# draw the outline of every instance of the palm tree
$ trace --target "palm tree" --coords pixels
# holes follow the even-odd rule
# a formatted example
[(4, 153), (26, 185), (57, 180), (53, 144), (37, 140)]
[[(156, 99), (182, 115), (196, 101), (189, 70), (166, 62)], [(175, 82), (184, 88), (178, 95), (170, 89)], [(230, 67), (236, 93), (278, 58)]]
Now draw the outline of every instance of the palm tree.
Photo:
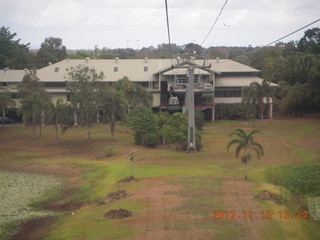
[(33, 131), (33, 136), (32, 140), (35, 140), (36, 138), (36, 124), (38, 119), (39, 121), (39, 117), (41, 113), (41, 104), (39, 104), (41, 101), (40, 95), (39, 95), (35, 93), (28, 97), (21, 100), (21, 106), (19, 110), (19, 111), (23, 116), (23, 121), (27, 126), (30, 121), (32, 123)]
[(235, 154), (238, 159), (241, 153), (241, 160), (246, 166), (245, 175), (245, 179), (247, 179), (247, 165), (248, 161), (252, 158), (251, 152), (255, 152), (258, 158), (259, 159), (261, 155), (265, 154), (264, 153), (263, 148), (259, 143), (255, 141), (253, 135), (257, 133), (261, 133), (261, 131), (259, 130), (253, 130), (248, 133), (248, 134), (242, 129), (236, 129), (229, 134), (229, 136), (234, 136), (238, 137), (236, 139), (232, 139), (227, 145), (227, 149), (229, 152), (229, 148), (234, 144), (235, 144), (237, 145), (235, 153)]
[(121, 118), (119, 119), (125, 120), (126, 119), (126, 115), (128, 103), (124, 96), (122, 91), (117, 91), (113, 85), (110, 86), (104, 89), (104, 93), (102, 99), (102, 106), (104, 115), (110, 123), (111, 125), (111, 131), (112, 139), (116, 138), (115, 137), (115, 128), (116, 118)]
[(149, 106), (151, 101), (151, 96), (144, 87), (139, 84), (131, 82), (127, 77), (124, 77), (116, 82), (115, 86), (116, 90), (118, 90), (122, 91), (125, 98), (127, 99), (128, 103), (128, 113), (130, 113), (131, 108), (141, 106)]
[(249, 87), (244, 88), (243, 94), (243, 98), (242, 103), (246, 105), (250, 110), (255, 109), (256, 104), (260, 105), (259, 106), (260, 112), (260, 118), (263, 119), (264, 107), (265, 99), (268, 106), (270, 103), (270, 99), (274, 100), (274, 93), (273, 89), (270, 85), (270, 84), (267, 80), (263, 80), (262, 85), (257, 82), (252, 82)]
[(55, 125), (56, 139), (60, 138), (59, 137), (59, 124), (61, 124), (63, 118), (66, 113), (66, 106), (62, 99), (58, 99), (54, 105), (52, 102), (50, 109), (50, 113), (53, 114), (54, 124)]
[(0, 92), (0, 109), (2, 109), (2, 119), (1, 123), (2, 125), (2, 129), (4, 128), (5, 112), (9, 107), (13, 107), (16, 106), (16, 103), (11, 96), (11, 93), (9, 91), (5, 90), (6, 91)]

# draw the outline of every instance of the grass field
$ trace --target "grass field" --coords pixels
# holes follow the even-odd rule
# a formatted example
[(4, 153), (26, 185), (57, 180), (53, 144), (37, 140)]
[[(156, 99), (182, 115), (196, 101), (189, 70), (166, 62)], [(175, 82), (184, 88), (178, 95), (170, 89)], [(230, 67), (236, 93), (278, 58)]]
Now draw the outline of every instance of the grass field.
[[(9, 126), (0, 131), (0, 168), (7, 170), (29, 171), (36, 173), (56, 175), (63, 179), (63, 184), (47, 193), (45, 198), (32, 203), (32, 207), (54, 210), (58, 216), (32, 220), (22, 226), (22, 231), (12, 239), (76, 240), (139, 239), (161, 240), (168, 239), (188, 239), (192, 240), (209, 239), (279, 239), (320, 240), (320, 225), (304, 219), (280, 219), (279, 211), (287, 210), (294, 215), (296, 209), (268, 200), (260, 200), (256, 197), (261, 191), (266, 190), (274, 194), (279, 194), (278, 188), (265, 182), (263, 171), (266, 167), (284, 164), (297, 164), (307, 162), (320, 162), (320, 120), (294, 119), (292, 120), (267, 120), (255, 122), (255, 129), (259, 129), (264, 133), (255, 137), (264, 146), (265, 154), (260, 160), (254, 159), (248, 165), (248, 180), (244, 181), (244, 164), (234, 157), (234, 152), (227, 153), (226, 145), (229, 140), (228, 134), (236, 128), (251, 129), (251, 123), (234, 121), (218, 121), (214, 123), (207, 123), (202, 133), (203, 148), (201, 152), (189, 154), (162, 147), (154, 148), (146, 148), (133, 145), (133, 138), (124, 126), (117, 126), (116, 140), (111, 140), (109, 126), (100, 124), (94, 127), (92, 132), (93, 142), (88, 142), (85, 128), (77, 128), (69, 131), (58, 140), (55, 139), (53, 126), (43, 127), (43, 136), (34, 141), (31, 140), (32, 130), (21, 125)], [(106, 211), (123, 207), (133, 212), (133, 217), (116, 220), (106, 220), (102, 218)], [(118, 184), (118, 180), (130, 175), (130, 159), (122, 156), (135, 149), (139, 150), (134, 155), (134, 175), (138, 178), (138, 182)], [(132, 196), (108, 204), (98, 205), (101, 200), (107, 199), (106, 195), (117, 190), (127, 190)], [(236, 213), (236, 219), (212, 219), (214, 211), (227, 211)], [(111, 146), (116, 154), (108, 159), (104, 157), (105, 149)], [(267, 210), (273, 215), (268, 219), (263, 219)], [(248, 213), (245, 220), (243, 210)]]

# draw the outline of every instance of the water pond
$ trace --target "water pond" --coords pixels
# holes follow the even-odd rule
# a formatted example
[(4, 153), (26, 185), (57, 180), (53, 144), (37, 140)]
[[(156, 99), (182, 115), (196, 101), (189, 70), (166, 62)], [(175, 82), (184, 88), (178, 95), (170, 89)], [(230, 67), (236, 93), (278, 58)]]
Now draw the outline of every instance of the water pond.
[(36, 211), (32, 209), (29, 205), (34, 201), (38, 200), (44, 197), (45, 191), (53, 188), (61, 183), (61, 179), (53, 176), (47, 175), (43, 175), (25, 172), (20, 172), (6, 171), (0, 170), (0, 236), (1, 234), (1, 226), (9, 222), (14, 221), (19, 221), (34, 217), (51, 215), (50, 213), (43, 211)]

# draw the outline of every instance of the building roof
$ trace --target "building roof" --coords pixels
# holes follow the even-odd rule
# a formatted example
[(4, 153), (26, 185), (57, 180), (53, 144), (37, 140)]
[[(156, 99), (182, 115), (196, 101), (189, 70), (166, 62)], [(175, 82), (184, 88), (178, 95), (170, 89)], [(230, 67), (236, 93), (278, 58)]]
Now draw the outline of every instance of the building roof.
[[(165, 75), (184, 74), (186, 73), (186, 69), (172, 68), (172, 65), (177, 65), (179, 60), (181, 65), (193, 64), (196, 66), (211, 65), (210, 69), (195, 69), (195, 74), (210, 74), (211, 72), (218, 73), (217, 78), (222, 77), (221, 73), (248, 73), (253, 76), (249, 79), (255, 78), (252, 73), (260, 72), (258, 70), (231, 60), (225, 59), (210, 59), (205, 61), (201, 60), (184, 61), (180, 59), (154, 59), (144, 59), (83, 59), (71, 60), (67, 59), (45, 67), (37, 71), (37, 75), (41, 81), (48, 82), (62, 82), (66, 81), (65, 77), (67, 73), (66, 69), (80, 65), (84, 65), (95, 68), (98, 72), (102, 71), (105, 76), (104, 80), (109, 82), (116, 81), (126, 76), (132, 81), (137, 81), (139, 82), (157, 80), (156, 75), (160, 73)], [(25, 70), (0, 70), (0, 82), (21, 82), (25, 74)], [(238, 86), (239, 85), (244, 86), (242, 81), (246, 81), (247, 78), (238, 77), (223, 78), (226, 83), (222, 83), (222, 79), (217, 81), (217, 86), (225, 84)], [(262, 79), (255, 77), (260, 83)]]
[(26, 72), (24, 71), (26, 70), (2, 70), (4, 69), (0, 70), (0, 82), (13, 82), (11, 83), (17, 82), (21, 82)]
[(210, 64), (211, 64), (211, 67), (214, 71), (222, 73), (227, 72), (231, 73), (234, 72), (244, 72), (259, 73), (260, 71), (256, 69), (250, 67), (246, 65), (236, 62), (232, 60), (226, 59), (217, 59), (213, 60), (211, 59), (206, 61)]
[(104, 74), (104, 80), (109, 82), (113, 81), (117, 81), (122, 78), (126, 76), (132, 81), (148, 81), (153, 80), (154, 77), (153, 74), (163, 68), (170, 66), (170, 60), (168, 59), (103, 59), (93, 60), (65, 60), (48, 66), (38, 70), (37, 72), (38, 76), (42, 81), (57, 82), (62, 81), (66, 81), (65, 77), (67, 73), (66, 69), (80, 65), (84, 65), (95, 68), (98, 72), (102, 71)]
[[(230, 77), (226, 77), (220, 76), (222, 77), (217, 77), (215, 81), (215, 86), (218, 87), (242, 87), (249, 86), (252, 82), (256, 82), (262, 85), (263, 79), (255, 76), (244, 76)], [(272, 83), (271, 82), (270, 86), (279, 86), (279, 85)]]
[[(99, 59), (65, 60), (48, 66), (38, 70), (37, 75), (42, 81), (53, 82), (65, 81), (64, 75), (65, 77), (67, 74), (66, 69), (69, 69), (78, 65), (84, 65), (95, 68), (98, 72), (103, 71), (105, 76), (104, 81), (116, 81), (126, 76), (132, 81), (148, 81), (155, 80), (155, 74), (159, 73), (163, 73), (171, 75), (182, 70), (171, 69), (172, 65), (177, 65), (177, 60), (165, 59), (146, 59)], [(206, 65), (212, 64), (209, 72), (221, 73), (226, 72), (242, 72), (255, 73), (259, 71), (245, 65), (229, 60), (218, 60), (206, 60)], [(195, 64), (200, 66), (203, 65), (203, 60), (194, 60)], [(207, 70), (196, 70), (195, 73), (209, 74)]]

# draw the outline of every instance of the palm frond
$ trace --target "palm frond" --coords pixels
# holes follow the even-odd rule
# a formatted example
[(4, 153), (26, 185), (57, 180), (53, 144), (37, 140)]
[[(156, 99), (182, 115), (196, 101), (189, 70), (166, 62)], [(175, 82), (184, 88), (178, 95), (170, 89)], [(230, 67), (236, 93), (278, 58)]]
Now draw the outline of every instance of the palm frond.
[(232, 145), (237, 143), (240, 144), (242, 143), (242, 141), (238, 139), (234, 139), (230, 141), (227, 145), (227, 149), (229, 152), (229, 149)]
[(240, 138), (244, 138), (242, 137), (246, 136), (246, 134), (244, 130), (242, 129), (238, 129), (240, 128), (236, 129), (229, 134), (229, 136), (234, 136), (234, 135), (239, 137)]
[(253, 142), (251, 145), (258, 148), (260, 150), (258, 150), (261, 155), (264, 155), (264, 150), (262, 146), (262, 145), (257, 142)]
[(243, 142), (237, 146), (235, 153), (236, 157), (238, 158), (240, 154), (241, 150), (245, 148), (245, 144)]
[(253, 135), (257, 133), (261, 133), (261, 134), (263, 133), (259, 130), (253, 130), (248, 134), (248, 138), (252, 138), (252, 134)]

